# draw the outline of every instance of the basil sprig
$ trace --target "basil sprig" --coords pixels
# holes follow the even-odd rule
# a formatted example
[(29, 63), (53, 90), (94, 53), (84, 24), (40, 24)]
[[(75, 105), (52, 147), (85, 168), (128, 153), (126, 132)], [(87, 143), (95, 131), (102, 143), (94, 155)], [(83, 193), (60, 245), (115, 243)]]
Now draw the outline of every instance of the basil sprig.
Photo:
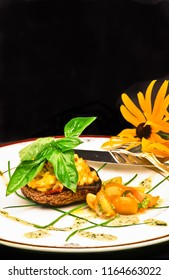
[(78, 173), (75, 165), (74, 158), (74, 148), (83, 142), (82, 140), (78, 138), (85, 128), (93, 122), (97, 117), (77, 117), (72, 119), (65, 125), (64, 130), (64, 135), (65, 137), (57, 139), (53, 137), (48, 137), (40, 138), (36, 140), (32, 143), (23, 148), (19, 153), (20, 159), (20, 164), (16, 168), (9, 181), (6, 192), (6, 196), (16, 191), (20, 188), (24, 186), (32, 180), (42, 169), (46, 161), (49, 161), (53, 166), (55, 175), (62, 184), (66, 187), (74, 192), (76, 192), (77, 185), (78, 181)]

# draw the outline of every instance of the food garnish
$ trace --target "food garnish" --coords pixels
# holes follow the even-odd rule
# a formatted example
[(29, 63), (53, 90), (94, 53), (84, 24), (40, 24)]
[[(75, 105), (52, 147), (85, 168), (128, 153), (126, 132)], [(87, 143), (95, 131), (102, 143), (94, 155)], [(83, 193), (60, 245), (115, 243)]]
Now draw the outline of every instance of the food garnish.
[(139, 154), (147, 154), (152, 159), (156, 158), (158, 160), (154, 161), (158, 164), (159, 159), (161, 163), (167, 161), (169, 157), (169, 113), (168, 109), (169, 103), (169, 96), (167, 92), (169, 80), (165, 80), (160, 87), (157, 93), (154, 102), (152, 94), (156, 80), (152, 80), (149, 84), (145, 93), (145, 95), (141, 92), (137, 93), (138, 102), (139, 106), (137, 107), (127, 94), (123, 93), (121, 96), (123, 103), (120, 107), (121, 113), (125, 120), (131, 124), (134, 128), (129, 128), (122, 130), (119, 134), (115, 136), (111, 136), (109, 140), (102, 144), (102, 148), (108, 150), (112, 150), (117, 148), (115, 147), (122, 147), (129, 151), (134, 151), (136, 147)]
[(114, 216), (117, 214), (127, 215), (131, 215), (142, 212), (147, 209), (153, 207), (157, 204), (160, 197), (158, 196), (154, 196), (147, 192), (145, 187), (143, 187), (143, 183), (137, 187), (126, 186), (122, 181), (122, 177), (116, 177), (104, 182), (103, 182), (102, 186), (100, 190), (97, 194), (93, 194), (89, 193), (86, 197), (86, 201), (89, 207), (96, 212), (99, 217), (109, 218)]
[(75, 193), (77, 188), (78, 178), (79, 180), (78, 173), (75, 163), (74, 156), (74, 148), (83, 142), (79, 137), (83, 130), (94, 121), (97, 117), (77, 117), (72, 119), (65, 125), (64, 130), (64, 135), (65, 137), (57, 139), (53, 137), (40, 138), (34, 141), (30, 144), (23, 148), (19, 153), (20, 158), (20, 162), (11, 176), (9, 182), (7, 186), (6, 195), (9, 195), (26, 185), (36, 177), (42, 170), (47, 162), (52, 164), (55, 175), (60, 182), (62, 184), (68, 189)]
[[(98, 216), (102, 220), (96, 218), (95, 212), (91, 213), (86, 206), (89, 206), (85, 202), (82, 204), (74, 206), (65, 211), (65, 209), (54, 207), (52, 210), (62, 214), (57, 216), (54, 220), (50, 221), (46, 224), (42, 224), (32, 223), (31, 221), (25, 220), (16, 216), (11, 215), (4, 210), (0, 211), (0, 214), (10, 219), (18, 222), (24, 225), (31, 226), (39, 230), (45, 230), (49, 233), (50, 230), (59, 231), (65, 231), (70, 232), (66, 238), (66, 241), (69, 241), (74, 235), (78, 234), (83, 237), (90, 238), (94, 237), (98, 240), (103, 238), (108, 241), (117, 239), (117, 237), (113, 235), (108, 235), (103, 232), (99, 233), (91, 231), (98, 227), (105, 228), (112, 228), (134, 226), (138, 225), (145, 224), (153, 226), (167, 226), (167, 223), (164, 221), (151, 218), (141, 221), (140, 223), (138, 215), (133, 214), (129, 215), (120, 214), (116, 213), (116, 215), (110, 217), (104, 213), (100, 212)], [(137, 187), (128, 187), (141, 191), (141, 193), (149, 193), (156, 188), (166, 180), (169, 178), (166, 177), (159, 181), (156, 185), (152, 186), (152, 182), (151, 177), (147, 177), (139, 183)], [(37, 203), (30, 204), (28, 199), (21, 195), (17, 191), (14, 193), (20, 197), (20, 198), (28, 201), (28, 203), (19, 205), (11, 205), (3, 208), (6, 209), (10, 208), (27, 207), (38, 207)], [(57, 223), (66, 216), (70, 216), (74, 218), (74, 223), (67, 227), (56, 227)], [(116, 177), (103, 182), (103, 187), (108, 184), (112, 182), (122, 182), (122, 177)], [(138, 174), (136, 174), (126, 182), (122, 184), (124, 188), (129, 185), (134, 181)], [(32, 234), (27, 233), (29, 238), (34, 238), (34, 234), (37, 237), (38, 232), (33, 232)], [(157, 200), (158, 205), (154, 204), (151, 208), (158, 209), (162, 209), (159, 205), (159, 201)], [(149, 209), (144, 207), (141, 210), (141, 214), (145, 209)], [(168, 205), (164, 206), (161, 207), (168, 209)], [(143, 205), (147, 207), (144, 200)], [(43, 237), (43, 231), (42, 234)]]

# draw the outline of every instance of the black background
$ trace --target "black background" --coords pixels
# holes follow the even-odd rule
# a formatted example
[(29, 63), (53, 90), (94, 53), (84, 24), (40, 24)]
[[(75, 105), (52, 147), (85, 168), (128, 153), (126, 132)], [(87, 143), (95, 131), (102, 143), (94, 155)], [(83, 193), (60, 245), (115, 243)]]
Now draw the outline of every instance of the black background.
[(0, 0), (0, 142), (5, 142), (27, 138), (51, 135), (62, 135), (64, 125), (74, 116), (97, 116), (97, 120), (83, 134), (114, 135), (127, 125), (119, 113), (120, 96), (124, 91), (134, 96), (141, 89), (145, 82), (154, 79), (163, 79), (169, 74), (169, 42), (168, 38), (169, 26), (169, 1), (131, 1), (78, 0), (61, 1), (40, 0)]

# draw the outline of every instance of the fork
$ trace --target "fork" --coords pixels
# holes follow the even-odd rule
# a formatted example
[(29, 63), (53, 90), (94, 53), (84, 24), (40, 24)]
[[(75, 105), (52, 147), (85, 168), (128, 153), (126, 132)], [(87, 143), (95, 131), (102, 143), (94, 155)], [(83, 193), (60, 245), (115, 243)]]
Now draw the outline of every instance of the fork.
[[(169, 167), (167, 163), (166, 164), (164, 159), (157, 158), (154, 154), (142, 153), (141, 152), (137, 153), (132, 149), (132, 153), (131, 150), (127, 150), (118, 148), (118, 149), (113, 150), (109, 150), (109, 152), (113, 158), (117, 163), (126, 164), (137, 164), (142, 165), (149, 168), (153, 168), (154, 167), (159, 170), (166, 174), (166, 173), (169, 174)], [(168, 160), (166, 157), (166, 161)]]

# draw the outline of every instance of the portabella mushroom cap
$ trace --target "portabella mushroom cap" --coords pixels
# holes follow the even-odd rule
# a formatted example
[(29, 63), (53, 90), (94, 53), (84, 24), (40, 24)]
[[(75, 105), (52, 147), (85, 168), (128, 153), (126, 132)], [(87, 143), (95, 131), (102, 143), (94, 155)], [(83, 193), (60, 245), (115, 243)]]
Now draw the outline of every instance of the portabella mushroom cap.
[[(59, 206), (64, 206), (79, 202), (85, 201), (88, 193), (96, 194), (101, 188), (102, 183), (100, 177), (99, 180), (94, 184), (90, 185), (78, 186), (76, 192), (74, 192), (69, 189), (65, 187), (64, 187), (62, 191), (54, 194), (47, 194), (31, 188), (27, 185), (21, 188), (21, 190), (25, 197), (26, 197), (39, 204), (58, 207)], [(91, 170), (93, 169), (92, 167)]]

